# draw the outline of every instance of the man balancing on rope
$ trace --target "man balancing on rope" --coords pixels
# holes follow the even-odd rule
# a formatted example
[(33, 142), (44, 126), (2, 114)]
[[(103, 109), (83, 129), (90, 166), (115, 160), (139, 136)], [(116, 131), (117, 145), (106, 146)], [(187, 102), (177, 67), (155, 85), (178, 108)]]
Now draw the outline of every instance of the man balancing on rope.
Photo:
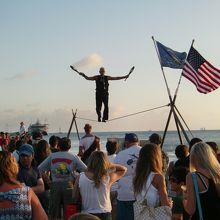
[(118, 77), (114, 77), (105, 75), (105, 68), (103, 67), (101, 67), (99, 71), (100, 75), (97, 75), (89, 77), (87, 76), (83, 73), (78, 71), (72, 66), (70, 66), (71, 68), (82, 76), (87, 80), (96, 81), (96, 110), (98, 117), (98, 121), (101, 122), (101, 113), (102, 103), (104, 104), (104, 108), (102, 122), (106, 122), (107, 119), (108, 121), (108, 112), (109, 114), (108, 106), (108, 102), (109, 96), (108, 89), (109, 85), (108, 81), (111, 80), (116, 80), (127, 79), (133, 70), (135, 68), (133, 67), (127, 75)]

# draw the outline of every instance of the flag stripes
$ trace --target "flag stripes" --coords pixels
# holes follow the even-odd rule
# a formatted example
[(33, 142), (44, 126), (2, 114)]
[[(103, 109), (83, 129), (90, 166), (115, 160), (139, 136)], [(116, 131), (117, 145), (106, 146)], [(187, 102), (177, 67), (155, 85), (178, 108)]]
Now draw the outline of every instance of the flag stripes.
[(196, 87), (199, 92), (205, 94), (210, 92), (216, 89), (220, 86), (220, 70), (214, 67), (207, 61), (192, 47), (191, 47), (186, 61), (183, 67), (183, 70), (182, 75), (192, 82)]

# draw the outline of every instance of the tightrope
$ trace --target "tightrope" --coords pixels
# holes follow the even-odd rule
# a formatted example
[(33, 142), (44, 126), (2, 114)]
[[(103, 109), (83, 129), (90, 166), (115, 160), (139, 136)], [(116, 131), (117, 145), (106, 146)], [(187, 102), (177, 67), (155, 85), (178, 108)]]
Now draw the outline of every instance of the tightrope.
[[(107, 121), (105, 122), (108, 122), (124, 118), (132, 116), (143, 113), (154, 110), (169, 106), (170, 106), (170, 103), (162, 106), (161, 106), (145, 110), (134, 113), (133, 113), (126, 115), (110, 119)], [(97, 122), (97, 120), (85, 118), (79, 117), (75, 117), (82, 120), (92, 121)]]

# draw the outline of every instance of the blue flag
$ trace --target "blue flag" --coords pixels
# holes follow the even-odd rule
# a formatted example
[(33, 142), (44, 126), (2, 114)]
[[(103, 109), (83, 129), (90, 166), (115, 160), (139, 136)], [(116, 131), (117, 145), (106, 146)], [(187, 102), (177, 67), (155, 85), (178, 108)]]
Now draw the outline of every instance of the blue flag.
[(186, 52), (178, 52), (171, 49), (167, 47), (160, 43), (161, 42), (156, 41), (158, 50), (159, 52), (161, 64), (164, 67), (168, 67), (178, 69), (182, 69), (186, 58), (187, 54)]

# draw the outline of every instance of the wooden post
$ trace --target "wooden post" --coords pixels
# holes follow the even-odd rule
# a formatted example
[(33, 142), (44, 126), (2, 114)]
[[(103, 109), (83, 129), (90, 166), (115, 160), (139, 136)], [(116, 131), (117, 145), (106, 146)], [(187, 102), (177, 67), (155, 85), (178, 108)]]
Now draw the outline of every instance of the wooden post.
[(67, 136), (67, 138), (69, 138), (72, 128), (74, 122), (76, 117), (77, 109), (76, 109), (75, 114), (72, 109), (72, 113), (73, 115), (72, 119), (69, 130)]

